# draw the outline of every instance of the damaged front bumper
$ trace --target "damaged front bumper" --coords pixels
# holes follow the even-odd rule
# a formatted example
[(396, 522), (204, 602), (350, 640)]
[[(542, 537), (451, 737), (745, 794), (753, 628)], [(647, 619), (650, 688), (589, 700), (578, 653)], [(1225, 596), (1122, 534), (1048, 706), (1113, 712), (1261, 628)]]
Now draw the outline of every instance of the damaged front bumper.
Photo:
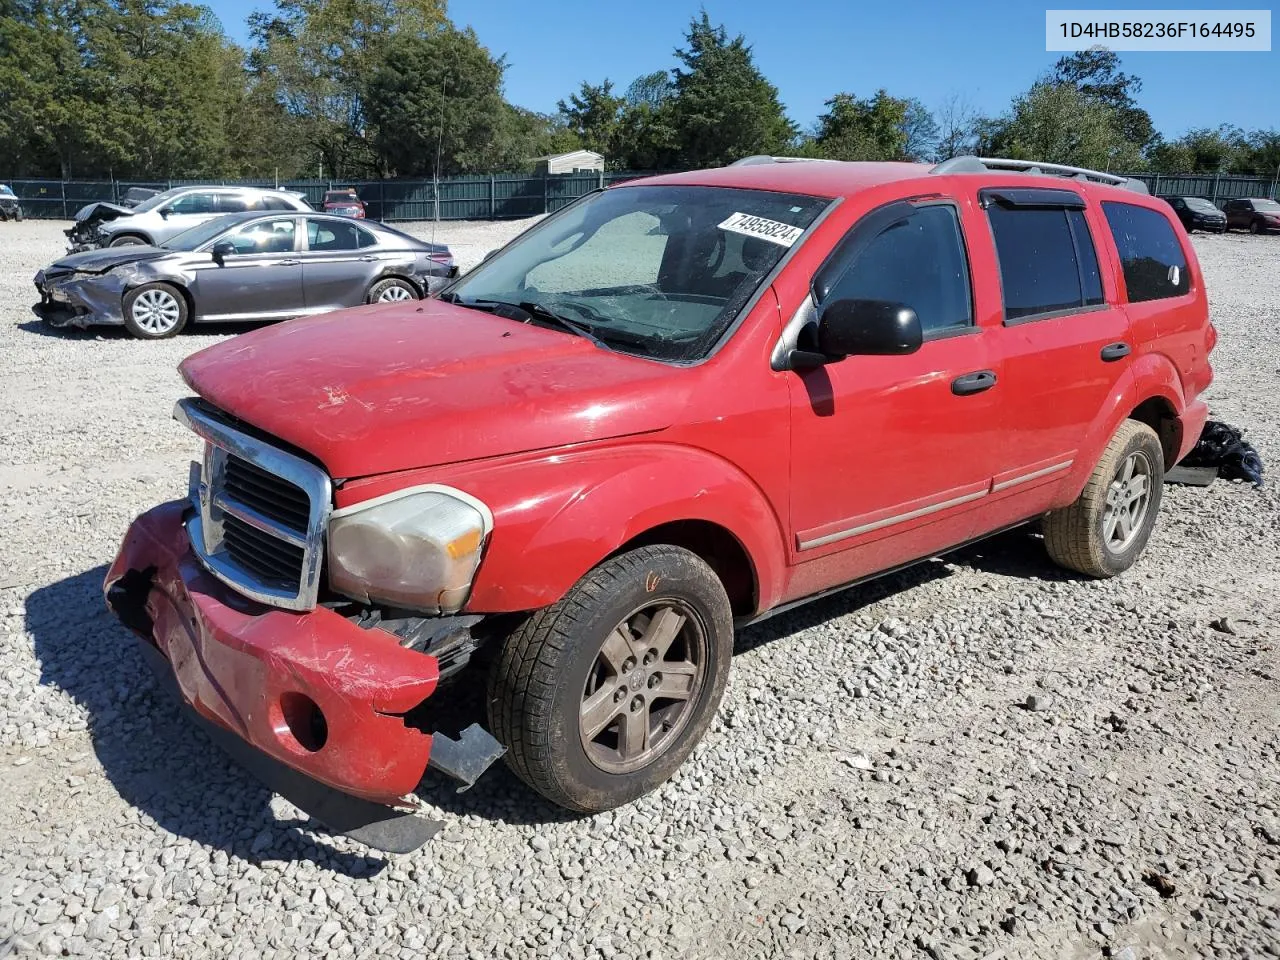
[(99, 274), (73, 274), (65, 276), (49, 276), (42, 270), (36, 274), (35, 285), (41, 300), (32, 306), (32, 311), (42, 320), (54, 328), (73, 327), (83, 328), (93, 325), (124, 325), (123, 300), (126, 284), (125, 276), (114, 272)]
[(416, 728), (405, 719), (436, 690), (440, 673), (437, 658), (402, 646), (390, 632), (362, 627), (326, 607), (299, 614), (270, 607), (243, 597), (203, 570), (192, 551), (182, 522), (190, 504), (180, 500), (154, 508), (134, 521), (103, 585), (110, 608), (149, 644), (151, 660), (218, 741), (270, 787), (331, 828), (379, 848), (401, 853), (417, 847), (439, 829), (440, 824), (414, 816), (420, 803), (413, 793), (429, 765), (469, 785), (504, 749), (475, 724), (456, 740)]

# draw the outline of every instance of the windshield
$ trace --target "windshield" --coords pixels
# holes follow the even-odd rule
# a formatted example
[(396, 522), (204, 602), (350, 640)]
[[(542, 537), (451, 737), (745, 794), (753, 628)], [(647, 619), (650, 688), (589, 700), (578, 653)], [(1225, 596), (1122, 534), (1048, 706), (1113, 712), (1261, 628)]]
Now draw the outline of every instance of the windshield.
[(236, 224), (243, 222), (244, 217), (232, 214), (206, 221), (176, 235), (160, 245), (164, 248), (177, 251), (192, 251), (223, 233)]
[(1220, 213), (1219, 209), (1211, 202), (1202, 198), (1189, 197), (1184, 199), (1188, 208), (1195, 211), (1209, 213)]
[(176, 194), (187, 188), (174, 188), (160, 193), (143, 201), (131, 209), (135, 213), (140, 213), (149, 211), (157, 208), (173, 197)]
[(463, 305), (530, 304), (564, 317), (593, 334), (609, 348), (665, 360), (688, 361), (705, 356), (759, 285), (827, 204), (826, 199), (753, 190), (690, 186), (639, 186), (610, 189), (590, 196), (545, 221), (468, 274), (445, 296)]
[(0, 195), (7, 196), (15, 196), (15, 195), (11, 188), (6, 185), (0, 184)]
[(1260, 212), (1273, 213), (1280, 213), (1280, 204), (1273, 200), (1263, 199), (1253, 201), (1254, 209)]

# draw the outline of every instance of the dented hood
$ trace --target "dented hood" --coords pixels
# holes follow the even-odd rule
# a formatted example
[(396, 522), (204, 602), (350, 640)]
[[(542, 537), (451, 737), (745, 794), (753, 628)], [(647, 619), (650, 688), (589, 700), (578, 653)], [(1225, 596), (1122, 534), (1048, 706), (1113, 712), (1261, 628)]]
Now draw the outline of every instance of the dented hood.
[(128, 207), (113, 203), (103, 201), (85, 205), (75, 212), (73, 219), (77, 223), (86, 226), (115, 219), (124, 216), (132, 215), (135, 211)]
[(262, 328), (199, 352), (183, 362), (180, 372), (195, 391), (218, 408), (317, 457), (335, 478), (348, 478), (504, 455), (664, 429), (672, 424), (686, 403), (692, 371), (601, 349), (569, 333), (518, 322), (430, 299), (419, 304), (362, 307)]
[(120, 247), (112, 247), (97, 249), (71, 254), (56, 261), (47, 268), (46, 272), (63, 272), (102, 273), (121, 265), (158, 259), (173, 254), (173, 251), (152, 246), (132, 244)]

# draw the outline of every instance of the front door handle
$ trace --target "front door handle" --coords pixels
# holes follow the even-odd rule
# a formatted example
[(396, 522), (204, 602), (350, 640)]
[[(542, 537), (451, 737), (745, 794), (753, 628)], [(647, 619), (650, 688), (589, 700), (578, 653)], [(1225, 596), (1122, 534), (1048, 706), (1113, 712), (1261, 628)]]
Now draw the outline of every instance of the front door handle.
[(376, 262), (379, 258), (375, 256), (371, 255), (366, 255), (358, 258), (360, 262)]
[(1130, 345), (1124, 342), (1118, 342), (1104, 346), (1101, 351), (1101, 359), (1105, 362), (1113, 362), (1121, 359), (1127, 356), (1131, 353), (1131, 349)]
[(961, 396), (975, 394), (985, 391), (995, 386), (997, 380), (995, 372), (990, 370), (982, 370), (957, 377), (952, 381), (951, 388), (954, 395)]
[(278, 266), (293, 266), (298, 265), (302, 262), (298, 259), (286, 259), (284, 260), (278, 261)]

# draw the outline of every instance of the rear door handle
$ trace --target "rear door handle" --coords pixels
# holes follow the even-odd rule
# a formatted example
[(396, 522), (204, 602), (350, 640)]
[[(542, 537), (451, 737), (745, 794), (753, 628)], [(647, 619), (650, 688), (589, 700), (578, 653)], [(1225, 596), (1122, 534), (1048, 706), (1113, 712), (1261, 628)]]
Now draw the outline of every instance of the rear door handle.
[(1118, 342), (1104, 346), (1101, 351), (1101, 359), (1105, 362), (1113, 362), (1121, 359), (1127, 356), (1131, 353), (1131, 349), (1130, 345), (1124, 342)]
[(985, 391), (995, 386), (997, 380), (995, 372), (990, 370), (982, 370), (957, 377), (952, 381), (951, 388), (954, 395), (961, 396), (975, 394)]
[(379, 258), (375, 256), (370, 255), (366, 255), (358, 258), (361, 262), (376, 262)]
[(287, 259), (279, 261), (277, 265), (282, 266), (293, 266), (298, 265), (302, 262), (297, 259)]

